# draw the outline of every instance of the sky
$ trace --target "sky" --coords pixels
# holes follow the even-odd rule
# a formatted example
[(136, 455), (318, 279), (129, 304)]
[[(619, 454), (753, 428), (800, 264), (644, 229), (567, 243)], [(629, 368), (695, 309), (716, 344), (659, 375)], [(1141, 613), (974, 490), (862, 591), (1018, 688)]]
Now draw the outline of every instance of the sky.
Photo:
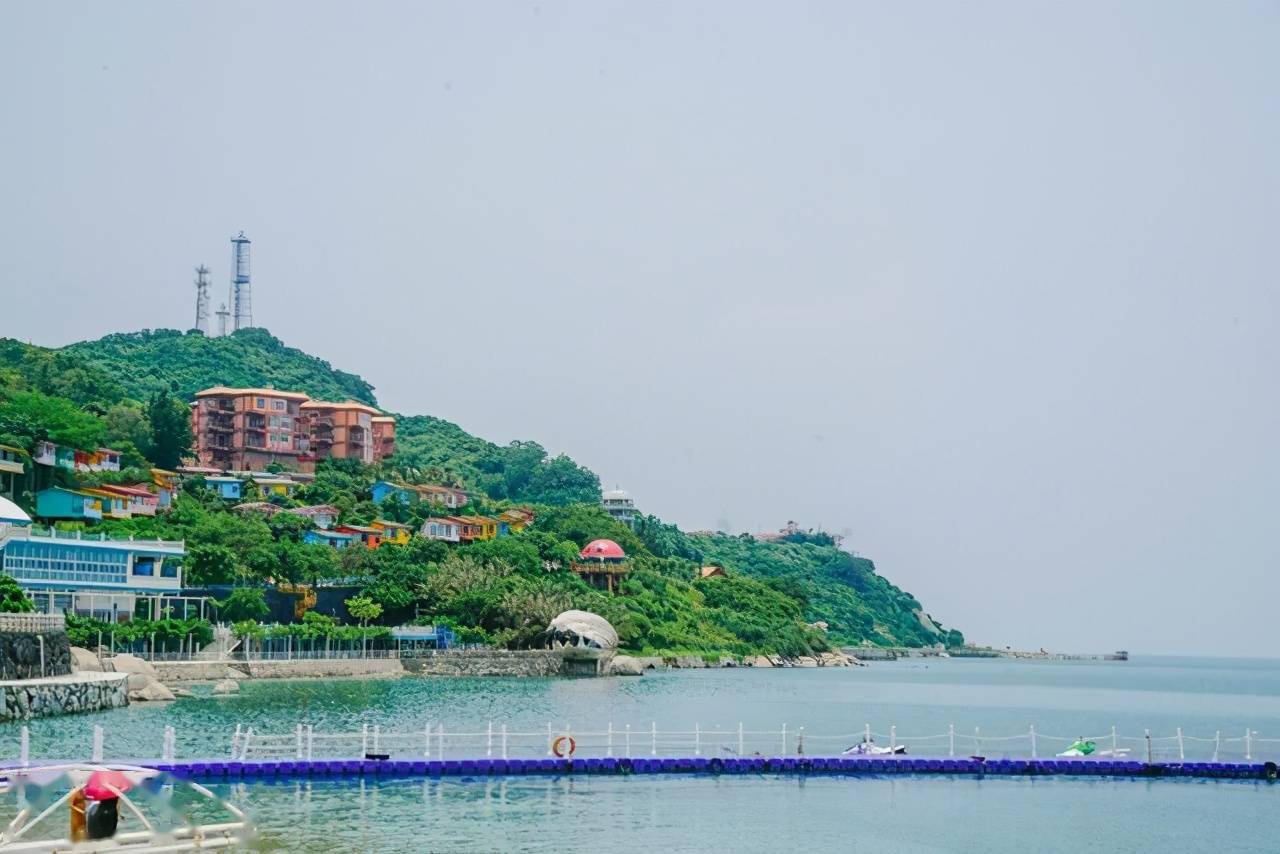
[(385, 408), (446, 418), (497, 443), (531, 438), (588, 466), (648, 511), (688, 529), (773, 530), (790, 520), (836, 532), (942, 621), (982, 643), (1073, 651), (1273, 655), (1280, 547), (1280, 297), (1275, 230), (1280, 208), (1280, 5), (1268, 2), (550, 2), (3, 3), (0, 16), (0, 334), (52, 346), (138, 328), (190, 328), (194, 311), (193, 266), (208, 263), (220, 296), (229, 278), (230, 236), (243, 229), (253, 242), (254, 320), (288, 343), (369, 378)]

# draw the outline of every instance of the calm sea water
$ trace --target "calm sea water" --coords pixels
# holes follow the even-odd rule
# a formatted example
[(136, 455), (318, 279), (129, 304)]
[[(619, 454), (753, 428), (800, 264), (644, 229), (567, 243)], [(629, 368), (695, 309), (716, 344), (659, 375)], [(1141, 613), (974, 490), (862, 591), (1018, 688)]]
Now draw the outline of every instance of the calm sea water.
[[(1139, 658), (1123, 663), (1028, 662), (997, 660), (913, 660), (848, 669), (661, 671), (636, 679), (562, 680), (424, 679), (250, 683), (239, 696), (196, 699), (30, 723), (34, 757), (85, 757), (94, 723), (105, 726), (108, 758), (157, 756), (165, 724), (177, 728), (180, 757), (225, 756), (236, 723), (262, 733), (290, 733), (298, 722), (322, 731), (351, 731), (374, 723), (386, 731), (415, 732), (434, 721), (455, 732), (505, 724), (513, 731), (605, 729), (724, 729), (728, 736), (704, 740), (704, 751), (726, 750), (740, 721), (749, 732), (805, 728), (807, 752), (836, 752), (868, 723), (879, 734), (894, 728), (913, 753), (947, 751), (948, 740), (912, 741), (957, 728), (957, 754), (972, 753), (971, 733), (978, 726), (983, 754), (1026, 753), (1030, 725), (1037, 727), (1041, 756), (1060, 748), (1048, 736), (1102, 735), (1115, 726), (1140, 755), (1144, 728), (1169, 738), (1180, 726), (1188, 737), (1223, 737), (1223, 759), (1241, 755), (1246, 728), (1264, 738), (1280, 738), (1280, 661)], [(260, 849), (410, 851), (649, 849), (767, 851), (796, 849), (890, 851), (1043, 851), (1280, 850), (1280, 788), (1264, 784), (1076, 779), (821, 778), (681, 777), (599, 778), (283, 783), (224, 787), (221, 791), (250, 808), (263, 830)], [(0, 747), (8, 758), (16, 755), (17, 726), (0, 727)], [(1276, 759), (1280, 744), (1254, 740), (1253, 755)], [(1185, 742), (1188, 753), (1207, 758), (1213, 742)], [(1171, 737), (1154, 748), (1166, 756), (1175, 748)], [(637, 734), (635, 753), (647, 747)]]

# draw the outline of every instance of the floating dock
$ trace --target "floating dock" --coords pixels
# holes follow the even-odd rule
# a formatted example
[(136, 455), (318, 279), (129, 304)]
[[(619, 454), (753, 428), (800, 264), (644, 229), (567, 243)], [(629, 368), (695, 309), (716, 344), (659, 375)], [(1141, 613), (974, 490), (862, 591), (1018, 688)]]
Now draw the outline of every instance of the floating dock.
[(195, 761), (187, 762), (141, 763), (181, 778), (209, 782), (249, 779), (342, 778), (380, 777), (393, 778), (476, 777), (551, 775), (656, 775), (660, 774), (878, 776), (897, 775), (1075, 777), (1237, 779), (1275, 782), (1278, 770), (1275, 762), (1222, 763), (1216, 762), (1178, 762), (1164, 763), (1069, 759), (892, 758), (787, 756), (783, 757), (700, 757), (665, 758), (511, 759), (405, 760)]

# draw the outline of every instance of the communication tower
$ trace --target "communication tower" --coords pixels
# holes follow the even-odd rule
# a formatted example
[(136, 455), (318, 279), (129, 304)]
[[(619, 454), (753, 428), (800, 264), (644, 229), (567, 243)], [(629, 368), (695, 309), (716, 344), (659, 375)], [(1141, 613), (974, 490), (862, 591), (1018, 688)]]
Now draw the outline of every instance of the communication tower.
[(197, 277), (195, 283), (197, 291), (195, 324), (194, 328), (206, 334), (210, 332), (209, 326), (210, 316), (209, 269), (202, 264), (196, 268)]
[(232, 264), (232, 292), (231, 297), (234, 319), (234, 329), (253, 327), (251, 286), (250, 277), (250, 241), (241, 230), (237, 236), (231, 239), (233, 253)]

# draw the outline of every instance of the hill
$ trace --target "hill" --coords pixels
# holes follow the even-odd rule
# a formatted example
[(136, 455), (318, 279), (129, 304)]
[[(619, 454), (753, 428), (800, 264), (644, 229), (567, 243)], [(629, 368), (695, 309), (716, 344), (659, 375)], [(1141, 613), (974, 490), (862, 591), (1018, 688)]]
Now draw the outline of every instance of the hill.
[[(797, 542), (767, 543), (721, 534), (690, 535), (652, 516), (642, 517), (633, 531), (616, 523), (600, 509), (600, 478), (565, 455), (551, 458), (537, 442), (517, 441), (501, 447), (440, 418), (415, 414), (399, 418), (396, 455), (379, 467), (325, 464), (320, 479), (295, 500), (339, 505), (344, 521), (366, 524), (380, 511), (369, 502), (369, 487), (377, 477), (452, 483), (470, 490), (477, 499), (467, 511), (497, 511), (513, 502), (535, 505), (539, 521), (526, 533), (450, 551), (433, 542), (339, 555), (324, 547), (302, 545), (299, 530), (233, 515), (199, 488), (166, 518), (108, 524), (151, 536), (181, 536), (190, 544), (189, 575), (193, 582), (260, 584), (271, 578), (313, 583), (337, 578), (356, 579), (391, 618), (429, 612), (492, 641), (513, 645), (528, 643), (548, 611), (572, 605), (598, 611), (615, 622), (628, 647), (645, 651), (806, 653), (833, 644), (958, 645), (961, 633), (943, 629), (926, 614), (920, 602), (879, 575), (871, 561), (839, 550), (829, 538), (802, 536)], [(215, 385), (272, 385), (326, 398), (351, 398), (376, 405), (371, 383), (283, 343), (260, 328), (217, 338), (165, 329), (121, 334), (50, 350), (0, 338), (0, 441), (28, 446), (41, 437), (69, 444), (104, 441), (125, 452), (126, 464), (141, 467), (151, 463), (185, 417), (185, 401), (196, 390)], [(620, 541), (637, 564), (618, 597), (590, 590), (564, 568), (576, 550), (598, 536)], [(725, 566), (729, 578), (701, 578), (698, 570), (707, 561)], [(146, 479), (140, 468), (121, 477)], [(166, 411), (171, 430), (157, 428)]]
[(143, 401), (158, 391), (170, 391), (186, 400), (197, 391), (217, 385), (276, 388), (301, 391), (315, 398), (327, 400), (352, 399), (376, 406), (373, 386), (355, 374), (337, 370), (327, 362), (285, 345), (264, 329), (250, 327), (222, 337), (208, 337), (199, 333), (164, 329), (113, 334), (97, 340), (71, 344), (58, 352), (82, 358), (88, 365), (100, 368), (119, 383), (127, 397)]

